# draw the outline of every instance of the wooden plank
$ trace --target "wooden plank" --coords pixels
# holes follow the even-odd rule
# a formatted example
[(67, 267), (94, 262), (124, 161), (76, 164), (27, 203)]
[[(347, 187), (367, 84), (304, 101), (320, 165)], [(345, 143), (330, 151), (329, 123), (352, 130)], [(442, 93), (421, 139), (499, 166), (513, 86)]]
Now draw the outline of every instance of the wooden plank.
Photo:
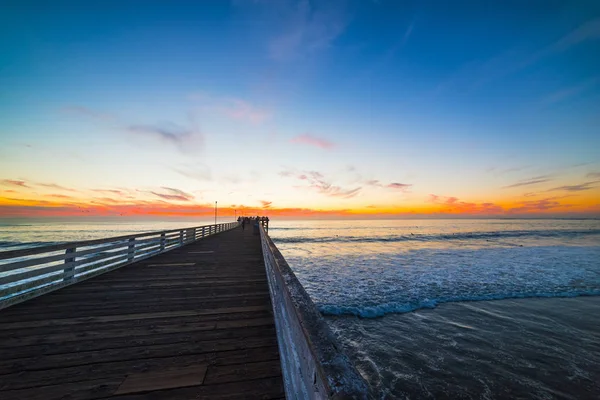
[[(136, 336), (110, 337), (101, 341), (82, 338), (78, 341), (62, 342), (60, 346), (48, 343), (14, 347), (2, 349), (3, 360), (0, 360), (0, 365), (13, 365), (27, 359), (35, 358), (42, 354), (46, 356), (81, 352), (92, 351), (103, 351), (111, 349), (124, 349), (143, 346), (147, 347), (168, 344), (178, 344), (182, 346), (186, 343), (207, 342), (213, 342), (218, 340), (233, 339), (240, 340), (250, 338), (273, 338), (272, 345), (276, 343), (274, 325), (264, 325), (238, 329), (219, 329), (208, 331), (195, 331), (151, 334)], [(26, 367), (28, 371), (38, 370), (37, 365)]]
[(192, 266), (196, 264), (197, 263), (165, 263), (163, 264), (150, 264), (146, 266), (151, 267), (155, 267), (172, 266)]
[(94, 317), (65, 318), (57, 319), (48, 319), (39, 321), (10, 323), (4, 322), (0, 325), (0, 330), (37, 328), (43, 326), (66, 325), (70, 326), (79, 324), (102, 323), (117, 321), (125, 321), (151, 319), (169, 317), (174, 318), (182, 316), (199, 316), (246, 312), (270, 310), (270, 305), (261, 305), (257, 306), (231, 307), (218, 308), (206, 310), (186, 310), (174, 312), (170, 311), (166, 312), (153, 312), (126, 314), (122, 314)]
[(123, 377), (130, 373), (135, 373), (147, 371), (159, 371), (163, 369), (188, 366), (200, 363), (205, 363), (213, 365), (225, 365), (274, 360), (279, 360), (278, 345), (248, 349), (215, 352), (181, 356), (175, 356), (141, 360), (132, 360), (82, 365), (80, 366), (16, 372), (11, 374), (1, 376), (0, 390), (9, 390), (29, 388), (51, 385), (57, 382), (65, 383), (89, 380), (92, 377)]
[[(284, 396), (274, 322), (259, 239), (250, 232), (239, 229), (219, 234), (127, 265), (119, 269), (4, 310), (0, 314), (0, 399), (107, 399), (115, 396), (120, 399), (280, 398)], [(156, 239), (144, 239), (149, 252), (157, 245)], [(174, 231), (173, 244), (178, 245), (178, 231)]]
[(208, 371), (206, 374), (205, 383), (208, 385), (213, 384), (246, 381), (256, 379), (281, 376), (281, 372), (279, 360), (270, 360), (267, 361), (230, 365), (209, 366)]
[(168, 389), (202, 385), (207, 369), (207, 364), (184, 367), (177, 369), (166, 370), (153, 372), (139, 373), (128, 375), (123, 382), (114, 393), (116, 395), (135, 393), (141, 393), (164, 389)]

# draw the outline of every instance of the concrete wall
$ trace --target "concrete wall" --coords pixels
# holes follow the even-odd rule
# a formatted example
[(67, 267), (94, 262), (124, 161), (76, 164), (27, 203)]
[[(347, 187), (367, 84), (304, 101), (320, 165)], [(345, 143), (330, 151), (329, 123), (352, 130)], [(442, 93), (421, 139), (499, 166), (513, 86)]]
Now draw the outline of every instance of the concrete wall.
[(269, 285), (275, 320), (286, 395), (288, 399), (368, 399), (368, 391), (366, 383), (347, 357), (343, 353), (329, 327), (273, 242), (261, 226), (260, 231), (263, 254)]

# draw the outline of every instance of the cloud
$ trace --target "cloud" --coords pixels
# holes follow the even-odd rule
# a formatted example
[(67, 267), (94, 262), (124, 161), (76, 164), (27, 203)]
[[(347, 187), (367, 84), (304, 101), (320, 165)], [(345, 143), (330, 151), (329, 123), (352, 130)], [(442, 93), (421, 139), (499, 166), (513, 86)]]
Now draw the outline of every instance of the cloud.
[(408, 190), (412, 185), (413, 184), (406, 184), (394, 182), (393, 183), (385, 184), (382, 183), (378, 180), (368, 180), (363, 183), (366, 185), (376, 187), (394, 189), (398, 189), (404, 191)]
[(554, 198), (548, 198), (532, 201), (525, 201), (518, 203), (520, 205), (506, 210), (510, 213), (526, 213), (547, 211), (552, 209), (559, 208), (568, 208), (572, 205), (564, 205), (559, 202)]
[(71, 192), (76, 192), (76, 190), (71, 188), (69, 188), (53, 183), (36, 183), (37, 186), (60, 190)]
[(590, 39), (596, 39), (600, 38), (600, 17), (586, 22), (564, 36), (547, 49), (545, 53), (559, 52), (564, 51), (580, 43)]
[(530, 178), (507, 186), (502, 187), (504, 188), (511, 188), (525, 186), (533, 185), (550, 181), (550, 176), (546, 175), (542, 175), (544, 176), (539, 176)]
[(311, 135), (307, 134), (303, 134), (295, 137), (290, 140), (291, 143), (302, 144), (317, 147), (323, 149), (329, 150), (334, 148), (335, 144), (327, 140), (315, 137)]
[(167, 200), (188, 201), (193, 200), (194, 196), (178, 189), (167, 187), (162, 187), (163, 190), (167, 191), (167, 193), (161, 193), (153, 191), (149, 192), (163, 199)]
[(393, 182), (385, 186), (388, 188), (404, 190), (406, 190), (412, 186), (412, 184), (406, 184)]
[(441, 196), (430, 193), (428, 201), (435, 204), (440, 205), (440, 213), (461, 214), (498, 214), (504, 211), (502, 207), (491, 202), (486, 202), (480, 203), (460, 201), (457, 197), (450, 196)]
[(279, 62), (288, 62), (312, 56), (331, 47), (336, 38), (343, 33), (349, 21), (348, 16), (343, 7), (343, 2), (337, 1), (310, 2), (306, 0), (282, 0), (269, 4), (277, 19), (276, 23), (280, 23), (280, 32), (269, 41), (268, 52), (270, 58)]
[(121, 196), (127, 196), (128, 194), (126, 191), (117, 189), (91, 189), (92, 191), (97, 192), (104, 193), (108, 193), (115, 194)]
[(271, 118), (272, 113), (269, 109), (253, 104), (246, 100), (235, 97), (224, 97), (216, 96), (206, 93), (200, 92), (189, 95), (189, 99), (196, 104), (200, 110), (212, 113), (216, 112), (231, 119), (247, 122), (254, 124), (259, 124)]
[(131, 125), (126, 128), (129, 132), (142, 136), (153, 137), (163, 142), (173, 144), (181, 151), (186, 152), (198, 147), (197, 145), (201, 145), (203, 141), (203, 135), (196, 129), (191, 129), (168, 122), (155, 125)]
[(586, 177), (591, 178), (600, 178), (600, 172), (588, 172), (590, 173), (586, 174)]
[(565, 88), (550, 94), (540, 101), (547, 105), (554, 104), (567, 99), (578, 95), (585, 92), (590, 89), (594, 87), (599, 81), (598, 77), (594, 77), (576, 85)]
[(70, 114), (83, 116), (101, 121), (105, 121), (106, 122), (114, 120), (116, 118), (112, 115), (107, 113), (102, 113), (83, 106), (68, 106), (61, 109), (62, 112)]
[(272, 202), (270, 201), (260, 200), (260, 204), (261, 203), (263, 208), (269, 208), (272, 204)]
[(221, 109), (225, 115), (233, 119), (246, 121), (252, 123), (259, 124), (271, 117), (271, 113), (265, 109), (260, 108), (252, 105), (246, 101), (239, 99), (229, 99)]
[(211, 181), (212, 177), (211, 169), (205, 164), (201, 163), (197, 163), (195, 164), (186, 164), (179, 167), (173, 167), (172, 169), (176, 172), (186, 177), (200, 181)]
[(347, 188), (343, 188), (339, 186), (331, 184), (328, 180), (326, 180), (323, 174), (317, 171), (302, 171), (300, 172), (287, 170), (289, 171), (283, 171), (284, 175), (280, 174), (280, 175), (288, 177), (292, 176), (299, 180), (308, 183), (310, 188), (321, 194), (332, 197), (349, 198), (356, 196), (363, 187)]
[(22, 180), (17, 180), (5, 179), (1, 181), (0, 181), (3, 185), (10, 186), (16, 186), (26, 188), (30, 188), (26, 182)]
[(600, 181), (589, 181), (591, 182), (586, 182), (581, 184), (575, 185), (567, 185), (553, 188), (548, 190), (549, 191), (584, 191), (592, 189), (596, 187)]
[(74, 197), (62, 194), (50, 194), (46, 196), (52, 197), (64, 199), (71, 199)]

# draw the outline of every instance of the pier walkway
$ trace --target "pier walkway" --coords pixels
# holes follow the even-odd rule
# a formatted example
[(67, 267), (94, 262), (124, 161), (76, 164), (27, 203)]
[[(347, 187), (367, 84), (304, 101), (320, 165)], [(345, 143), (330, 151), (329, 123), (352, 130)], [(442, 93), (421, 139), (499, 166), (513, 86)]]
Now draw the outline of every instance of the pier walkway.
[(13, 306), (0, 310), (0, 400), (92, 399), (158, 399), (281, 398), (285, 396), (275, 328), (260, 239), (247, 225), (245, 232), (239, 227), (213, 235)]

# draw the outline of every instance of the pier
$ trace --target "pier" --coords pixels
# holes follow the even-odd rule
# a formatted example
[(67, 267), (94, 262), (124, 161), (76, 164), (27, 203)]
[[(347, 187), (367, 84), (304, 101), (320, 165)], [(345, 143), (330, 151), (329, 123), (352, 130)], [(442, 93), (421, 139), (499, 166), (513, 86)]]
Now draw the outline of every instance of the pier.
[(366, 384), (340, 349), (333, 335), (267, 233), (267, 222), (262, 220), (258, 227), (231, 223), (133, 235), (19, 250), (0, 252), (0, 399), (152, 399), (281, 398), (318, 399), (367, 398)]

